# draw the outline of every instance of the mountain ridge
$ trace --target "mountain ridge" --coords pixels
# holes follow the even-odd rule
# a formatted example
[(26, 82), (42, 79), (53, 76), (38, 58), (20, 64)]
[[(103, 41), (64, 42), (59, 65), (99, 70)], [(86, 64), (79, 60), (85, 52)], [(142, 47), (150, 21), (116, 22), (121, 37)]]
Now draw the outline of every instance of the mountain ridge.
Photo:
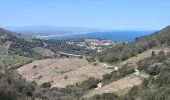
[(11, 26), (3, 27), (5, 28), (12, 31), (17, 32), (24, 34), (27, 34), (35, 36), (36, 35), (59, 35), (70, 34), (74, 34), (87, 33), (98, 32), (105, 31), (109, 31), (105, 29), (96, 29), (84, 27), (59, 27), (44, 25), (36, 25), (38, 26), (34, 25), (36, 26), (23, 26), (19, 27), (21, 26), (15, 27)]

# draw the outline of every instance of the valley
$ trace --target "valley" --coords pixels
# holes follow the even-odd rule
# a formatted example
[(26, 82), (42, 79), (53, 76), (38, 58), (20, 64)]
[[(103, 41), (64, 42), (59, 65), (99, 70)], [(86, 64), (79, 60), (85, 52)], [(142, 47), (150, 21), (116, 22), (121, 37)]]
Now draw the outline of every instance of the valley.
[(0, 3), (0, 59), (0, 100), (170, 100), (170, 12), (170, 0), (1, 0)]
[[(141, 99), (146, 93), (151, 95), (146, 96), (145, 99), (150, 98), (152, 93), (156, 93), (158, 98), (159, 96), (158, 94), (163, 92), (162, 88), (167, 91), (164, 97), (169, 98), (168, 92), (169, 86), (169, 74), (170, 40), (170, 25), (160, 31), (147, 36), (140, 37), (135, 39), (135, 41), (127, 42), (116, 42), (108, 40), (100, 39), (78, 39), (56, 40), (47, 40), (30, 37), (14, 33), (4, 29), (0, 29), (0, 73), (2, 78), (0, 80), (0, 94), (3, 89), (7, 84), (10, 89), (4, 91), (11, 93), (12, 90), (16, 91), (16, 100), (17, 100), (21, 94), (22, 98), (26, 99), (55, 100), (98, 100), (98, 98), (104, 98), (108, 97), (110, 98), (105, 100), (111, 100), (113, 97), (116, 100), (126, 100), (126, 98), (134, 100)], [(15, 84), (19, 82), (19, 85)]]

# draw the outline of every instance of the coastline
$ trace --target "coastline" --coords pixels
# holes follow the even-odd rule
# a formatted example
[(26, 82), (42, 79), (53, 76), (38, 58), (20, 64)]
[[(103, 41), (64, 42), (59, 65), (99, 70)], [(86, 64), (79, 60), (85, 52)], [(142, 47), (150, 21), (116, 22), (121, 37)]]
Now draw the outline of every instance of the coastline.
[(82, 32), (84, 33), (79, 33), (69, 34), (57, 35), (41, 35), (43, 36), (39, 35), (35, 36), (37, 38), (44, 38), (57, 37), (65, 36), (76, 35), (89, 34), (93, 34), (95, 32)]
[(71, 34), (56, 35), (40, 36), (36, 36), (36, 38), (45, 39), (50, 40), (48, 39), (61, 40), (72, 38), (97, 38), (110, 40), (117, 41), (133, 41), (136, 37), (140, 37), (142, 36), (151, 34), (151, 33), (155, 31), (112, 31), (110, 32), (88, 32)]

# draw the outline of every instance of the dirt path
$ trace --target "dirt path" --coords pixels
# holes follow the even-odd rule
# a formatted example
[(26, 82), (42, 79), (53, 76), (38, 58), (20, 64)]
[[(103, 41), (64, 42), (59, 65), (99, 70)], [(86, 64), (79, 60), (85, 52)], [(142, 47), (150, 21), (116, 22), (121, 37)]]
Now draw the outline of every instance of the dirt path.
[[(109, 65), (105, 63), (104, 62), (102, 63), (100, 62), (99, 65), (107, 67), (107, 68), (110, 68), (114, 70), (118, 70), (120, 68), (114, 65)], [(113, 68), (114, 68), (114, 69)]]

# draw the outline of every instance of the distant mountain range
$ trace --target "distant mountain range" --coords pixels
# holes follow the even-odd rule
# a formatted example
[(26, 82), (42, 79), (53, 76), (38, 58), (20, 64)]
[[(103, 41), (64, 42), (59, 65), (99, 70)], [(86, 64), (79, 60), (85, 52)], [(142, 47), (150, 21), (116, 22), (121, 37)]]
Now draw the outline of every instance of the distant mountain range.
[(40, 35), (58, 35), (73, 34), (77, 34), (86, 33), (99, 32), (108, 31), (110, 30), (99, 29), (95, 29), (83, 27), (61, 27), (49, 26), (45, 25), (42, 25), (38, 26), (30, 26), (16, 27), (10, 26), (6, 27), (2, 27), (9, 30), (15, 32), (23, 34), (31, 35), (35, 36)]

